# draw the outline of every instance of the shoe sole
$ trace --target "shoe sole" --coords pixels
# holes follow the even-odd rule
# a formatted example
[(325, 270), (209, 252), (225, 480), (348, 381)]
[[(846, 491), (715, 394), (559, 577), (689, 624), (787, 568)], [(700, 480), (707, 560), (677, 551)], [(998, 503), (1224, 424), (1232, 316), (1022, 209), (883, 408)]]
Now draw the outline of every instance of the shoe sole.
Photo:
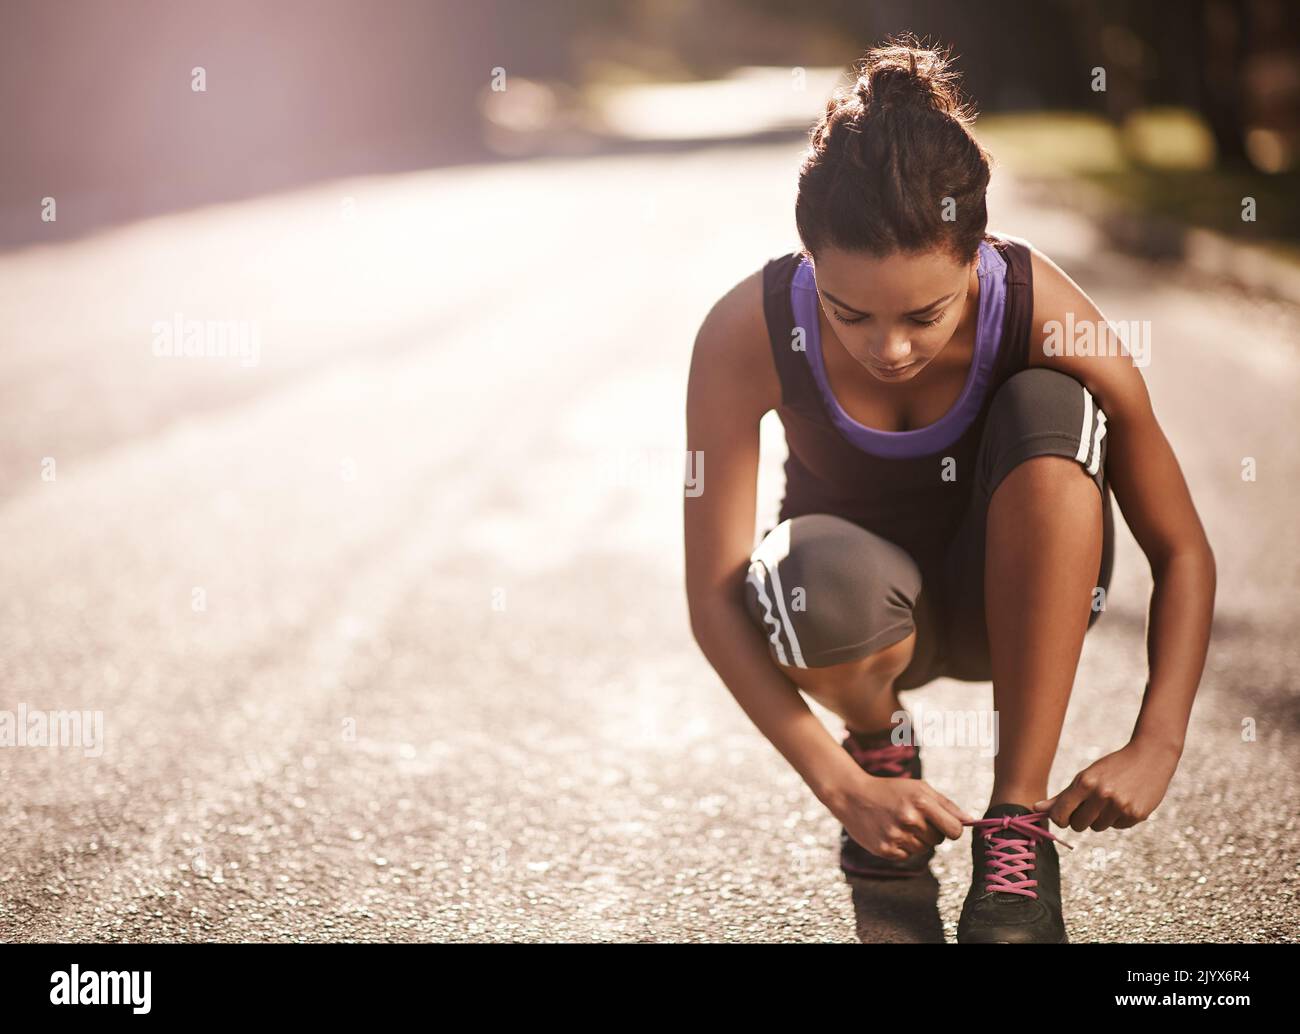
[(929, 872), (929, 864), (933, 857), (933, 853), (925, 857), (924, 863), (911, 867), (892, 867), (867, 869), (845, 865), (841, 860), (840, 867), (842, 872), (849, 876), (877, 878), (915, 878)]
[(897, 879), (912, 879), (925, 874), (928, 870), (928, 866), (913, 870), (867, 870), (851, 869), (841, 865), (841, 871), (851, 877)]

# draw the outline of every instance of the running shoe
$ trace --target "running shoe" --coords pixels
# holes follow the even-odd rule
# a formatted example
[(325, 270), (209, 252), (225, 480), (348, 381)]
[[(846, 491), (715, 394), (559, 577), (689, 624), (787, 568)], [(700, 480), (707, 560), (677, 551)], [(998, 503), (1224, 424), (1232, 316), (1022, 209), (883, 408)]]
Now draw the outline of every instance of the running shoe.
[[(840, 835), (840, 867), (848, 876), (882, 878), (913, 877), (925, 872), (936, 850), (930, 845), (925, 851), (901, 860), (882, 858), (868, 851), (851, 838), (842, 825)], [(841, 744), (864, 771), (873, 776), (884, 778), (923, 778), (918, 747), (910, 744), (894, 744), (890, 742), (878, 747), (864, 748), (855, 741), (851, 735), (847, 735)]]
[(1069, 943), (1062, 913), (1059, 860), (1054, 841), (1073, 847), (1047, 829), (1047, 812), (1035, 812), (1019, 804), (1002, 803), (989, 806), (983, 819), (962, 823), (973, 827), (973, 863), (972, 884), (964, 903), (957, 930), (957, 943)]

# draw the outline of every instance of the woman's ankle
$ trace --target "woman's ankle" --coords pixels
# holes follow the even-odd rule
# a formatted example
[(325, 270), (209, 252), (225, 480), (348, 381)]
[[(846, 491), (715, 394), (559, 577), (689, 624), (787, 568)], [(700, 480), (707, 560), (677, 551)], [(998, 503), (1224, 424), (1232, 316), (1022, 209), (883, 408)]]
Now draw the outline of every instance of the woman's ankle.
[(856, 709), (851, 713), (841, 715), (849, 732), (860, 735), (890, 734), (899, 723), (899, 717), (904, 710), (892, 685), (881, 691), (877, 691), (869, 709)]
[(1032, 809), (1036, 802), (1045, 799), (1049, 796), (1045, 787), (1039, 790), (1009, 787), (1005, 788), (995, 787), (990, 795), (989, 806), (997, 804), (1016, 804)]

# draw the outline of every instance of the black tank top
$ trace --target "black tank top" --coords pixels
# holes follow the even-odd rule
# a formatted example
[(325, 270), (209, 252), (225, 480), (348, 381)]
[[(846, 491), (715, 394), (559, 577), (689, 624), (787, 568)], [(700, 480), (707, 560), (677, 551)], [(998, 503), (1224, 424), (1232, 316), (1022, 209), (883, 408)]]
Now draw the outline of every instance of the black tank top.
[[(945, 546), (956, 531), (970, 499), (977, 453), (992, 396), (1007, 378), (1027, 367), (1033, 299), (1030, 250), (1023, 238), (986, 233), (980, 255), (980, 319), (975, 352), (962, 397), (940, 421), (918, 431), (892, 434), (859, 427), (832, 400), (812, 335), (818, 335), (811, 272), (798, 251), (769, 260), (764, 267), (764, 307), (771, 351), (781, 386), (781, 399), (777, 412), (784, 427), (789, 453), (785, 466), (786, 487), (777, 521), (813, 512), (839, 515), (905, 548), (916, 560), (927, 580), (938, 574)], [(800, 317), (804, 325), (804, 349), (792, 347)]]

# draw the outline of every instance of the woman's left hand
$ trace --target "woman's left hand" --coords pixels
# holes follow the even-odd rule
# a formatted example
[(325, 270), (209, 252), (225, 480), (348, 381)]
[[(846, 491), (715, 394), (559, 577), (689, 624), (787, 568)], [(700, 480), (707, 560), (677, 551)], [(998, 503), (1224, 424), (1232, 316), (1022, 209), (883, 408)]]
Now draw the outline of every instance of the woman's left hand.
[(1180, 752), (1170, 747), (1132, 741), (1124, 747), (1099, 759), (1077, 774), (1069, 787), (1054, 797), (1035, 802), (1034, 811), (1048, 811), (1052, 821), (1063, 827), (1068, 826), (1076, 831), (1088, 829), (1103, 831), (1109, 828), (1128, 828), (1146, 819), (1162, 801), (1180, 758)]

